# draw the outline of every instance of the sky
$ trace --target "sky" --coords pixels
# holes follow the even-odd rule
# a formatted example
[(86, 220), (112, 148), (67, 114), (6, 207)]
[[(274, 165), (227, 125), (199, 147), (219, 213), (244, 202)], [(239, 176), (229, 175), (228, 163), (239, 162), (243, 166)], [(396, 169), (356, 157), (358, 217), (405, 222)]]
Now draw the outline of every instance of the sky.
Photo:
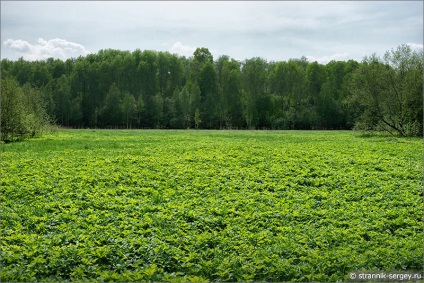
[(137, 49), (144, 50), (166, 51), (188, 57), (192, 56), (197, 47), (207, 47), (216, 59), (223, 54), (240, 61), (256, 57), (260, 57), (269, 61), (284, 61), (305, 57), (311, 62), (315, 61), (325, 64), (332, 60), (360, 60), (374, 53), (382, 57), (385, 52), (404, 44), (409, 44), (413, 50), (423, 49), (423, 1), (158, 1), (1, 1), (1, 58), (16, 60), (21, 57), (27, 60), (43, 60), (51, 57), (64, 60), (97, 52), (102, 49), (116, 49), (133, 51)]

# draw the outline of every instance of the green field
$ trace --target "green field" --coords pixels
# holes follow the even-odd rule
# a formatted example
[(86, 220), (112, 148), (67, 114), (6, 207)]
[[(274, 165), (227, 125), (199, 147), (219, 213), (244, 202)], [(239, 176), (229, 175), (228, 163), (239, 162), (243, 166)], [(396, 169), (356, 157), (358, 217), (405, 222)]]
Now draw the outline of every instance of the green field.
[(423, 265), (423, 147), (421, 139), (380, 136), (363, 136), (347, 131), (163, 131), (61, 130), (47, 136), (27, 141), (2, 145), (1, 208), (1, 281), (317, 281), (347, 281), (349, 271), (362, 270), (386, 271), (395, 270), (421, 270)]

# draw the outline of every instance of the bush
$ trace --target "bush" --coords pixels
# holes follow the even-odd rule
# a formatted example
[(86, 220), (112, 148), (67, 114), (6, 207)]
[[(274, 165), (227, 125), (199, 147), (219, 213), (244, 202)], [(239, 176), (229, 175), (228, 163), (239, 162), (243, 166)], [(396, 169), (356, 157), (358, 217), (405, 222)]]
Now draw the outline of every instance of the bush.
[(40, 92), (27, 84), (21, 87), (16, 80), (8, 78), (1, 81), (1, 136), (1, 141), (8, 142), (23, 140), (32, 137), (38, 136), (51, 129), (50, 119), (46, 112)]

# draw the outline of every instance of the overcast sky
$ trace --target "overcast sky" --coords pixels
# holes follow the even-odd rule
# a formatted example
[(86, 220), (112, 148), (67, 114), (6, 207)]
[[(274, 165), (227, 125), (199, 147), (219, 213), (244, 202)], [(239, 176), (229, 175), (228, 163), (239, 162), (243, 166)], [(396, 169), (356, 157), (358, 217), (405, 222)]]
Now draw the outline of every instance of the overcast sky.
[(51, 57), (62, 59), (84, 55), (108, 48), (133, 51), (137, 49), (146, 50), (167, 51), (190, 57), (198, 46), (209, 48), (215, 59), (221, 55), (227, 55), (238, 60), (260, 57), (270, 61), (286, 61), (291, 58), (307, 57), (309, 61), (317, 61), (324, 64), (331, 60), (353, 60), (361, 61), (364, 56), (376, 53), (382, 56), (384, 52), (403, 44), (409, 44), (414, 48), (423, 48), (423, 1), (270, 1), (216, 1), (170, 1), (132, 1), (128, 2), (98, 1), (43, 1), (1, 1), (1, 57), (15, 60), (22, 56), (29, 60), (45, 59)]

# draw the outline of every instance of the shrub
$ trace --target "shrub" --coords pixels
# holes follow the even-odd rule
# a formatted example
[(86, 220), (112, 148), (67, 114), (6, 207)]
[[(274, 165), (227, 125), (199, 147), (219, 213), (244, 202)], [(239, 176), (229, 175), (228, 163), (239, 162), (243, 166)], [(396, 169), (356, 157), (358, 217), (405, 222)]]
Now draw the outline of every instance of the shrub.
[(46, 112), (40, 92), (27, 84), (21, 87), (16, 80), (8, 78), (1, 81), (1, 136), (1, 141), (8, 142), (17, 141), (40, 135), (45, 132), (51, 130), (51, 122), (49, 117)]

